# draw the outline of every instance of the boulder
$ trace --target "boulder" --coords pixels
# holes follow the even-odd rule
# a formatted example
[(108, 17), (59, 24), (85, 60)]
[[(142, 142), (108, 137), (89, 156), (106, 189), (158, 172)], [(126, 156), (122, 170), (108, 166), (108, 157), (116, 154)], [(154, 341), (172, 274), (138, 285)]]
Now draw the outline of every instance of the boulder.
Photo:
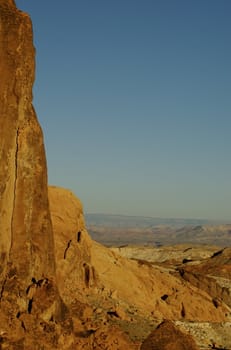
[(141, 350), (199, 350), (193, 338), (188, 334), (184, 333), (177, 328), (171, 321), (164, 321), (145, 339), (141, 346)]

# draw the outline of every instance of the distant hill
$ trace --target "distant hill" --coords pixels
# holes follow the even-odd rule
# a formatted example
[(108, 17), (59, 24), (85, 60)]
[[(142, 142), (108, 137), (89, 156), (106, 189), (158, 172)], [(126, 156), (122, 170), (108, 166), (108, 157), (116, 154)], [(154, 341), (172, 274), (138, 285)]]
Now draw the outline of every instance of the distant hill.
[(156, 245), (154, 246), (169, 245), (182, 243), (199, 244), (208, 244), (220, 246), (231, 246), (231, 224), (223, 223), (217, 221), (198, 219), (157, 218), (147, 217), (100, 214), (86, 214), (85, 217), (88, 230), (93, 239), (106, 245), (111, 245), (118, 246), (126, 244), (145, 245)]
[(183, 227), (181, 226), (194, 226), (210, 224), (210, 225), (214, 224), (215, 225), (222, 223), (219, 221), (203, 219), (193, 219), (171, 218), (157, 218), (153, 217), (133, 216), (120, 215), (104, 214), (94, 214), (88, 213), (90, 214), (85, 214), (87, 224), (92, 225), (99, 225), (113, 227), (136, 227), (134, 226), (142, 227), (162, 225)]

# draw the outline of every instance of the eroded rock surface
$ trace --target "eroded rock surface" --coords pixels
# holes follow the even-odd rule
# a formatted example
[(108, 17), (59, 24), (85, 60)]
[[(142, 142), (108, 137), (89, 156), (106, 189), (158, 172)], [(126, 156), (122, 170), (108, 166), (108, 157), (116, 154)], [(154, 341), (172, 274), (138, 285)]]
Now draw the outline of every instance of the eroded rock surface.
[[(7, 349), (60, 349), (64, 350), (81, 349), (89, 350), (94, 349), (138, 349), (144, 335), (164, 318), (173, 320), (207, 322), (225, 322), (228, 318), (229, 310), (223, 300), (216, 302), (208, 292), (172, 274), (168, 267), (153, 265), (144, 260), (128, 260), (90, 239), (85, 227), (82, 204), (70, 191), (50, 186), (48, 199), (46, 161), (42, 133), (32, 105), (32, 88), (34, 77), (34, 51), (30, 17), (18, 10), (13, 0), (0, 0), (0, 157), (1, 162), (0, 175), (0, 347)], [(170, 334), (173, 326), (169, 323), (158, 328), (156, 332)], [(230, 261), (225, 258), (225, 272), (230, 271), (228, 266)], [(196, 349), (190, 339), (187, 349)], [(140, 326), (145, 328), (148, 323), (150, 327), (144, 330)], [(175, 334), (179, 335), (178, 330), (174, 330)], [(179, 350), (181, 345), (176, 341)]]
[[(0, 138), (0, 260), (0, 293), (1, 311), (8, 322), (4, 322), (4, 327), (19, 324), (24, 332), (20, 319), (24, 314), (38, 316), (45, 320), (57, 316), (59, 305), (59, 295), (56, 287), (55, 276), (55, 267), (53, 234), (48, 201), (47, 186), (47, 175), (46, 162), (42, 132), (32, 104), (32, 86), (34, 81), (35, 51), (33, 46), (31, 22), (29, 16), (16, 8), (14, 1), (0, 0)], [(43, 298), (43, 305), (39, 302)]]
[[(48, 197), (46, 160), (42, 132), (32, 104), (32, 87), (34, 80), (34, 53), (32, 27), (29, 16), (17, 9), (14, 0), (0, 0), (0, 158), (1, 162), (0, 173), (0, 320), (0, 347), (6, 349), (85, 349), (102, 348), (102, 341), (107, 349), (130, 349), (129, 342), (119, 329), (111, 333), (108, 327), (102, 328), (102, 324), (95, 326), (91, 323), (92, 307), (78, 299), (78, 294), (83, 300), (87, 289), (92, 288), (96, 279), (91, 263), (90, 251), (91, 241), (85, 229), (81, 204), (74, 197), (74, 205), (72, 199), (73, 195), (65, 192), (66, 198), (62, 197), (61, 190), (55, 195), (52, 204), (53, 223), (56, 230), (56, 219), (59, 223), (60, 237), (56, 239), (56, 255), (54, 251), (54, 242)], [(65, 209), (64, 222), (56, 214), (56, 207), (60, 205), (60, 200), (67, 204)], [(66, 304), (60, 298), (61, 293)], [(53, 194), (57, 190), (53, 187)]]
[[(91, 240), (86, 231), (80, 202), (70, 191), (55, 187), (50, 187), (49, 192), (50, 204), (54, 231), (58, 276), (63, 298), (69, 305), (77, 296), (88, 295), (88, 300), (100, 300), (104, 304), (106, 299), (108, 306), (112, 308), (116, 304), (121, 304), (128, 309), (135, 307), (153, 318), (166, 318), (174, 320), (182, 319), (202, 321), (226, 321), (226, 305), (221, 304), (217, 308), (213, 302), (213, 298), (206, 293), (188, 283), (188, 284), (171, 274), (169, 270), (158, 266), (154, 266), (147, 262), (140, 260), (130, 260), (122, 257), (105, 247)], [(82, 238), (78, 239), (79, 233)]]
[(89, 287), (93, 287), (96, 282), (96, 273), (91, 263), (91, 251), (92, 241), (86, 230), (85, 225), (82, 205), (79, 199), (69, 190), (52, 186), (48, 188), (51, 214), (54, 232), (56, 265), (57, 269), (57, 278), (59, 289), (63, 299), (69, 306), (79, 295), (80, 290), (82, 295)]

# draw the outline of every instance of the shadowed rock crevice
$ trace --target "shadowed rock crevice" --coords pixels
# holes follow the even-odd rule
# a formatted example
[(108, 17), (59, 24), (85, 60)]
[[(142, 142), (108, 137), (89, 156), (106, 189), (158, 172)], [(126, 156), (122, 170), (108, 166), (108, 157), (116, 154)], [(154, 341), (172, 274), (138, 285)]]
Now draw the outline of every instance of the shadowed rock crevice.
[(67, 254), (68, 250), (70, 247), (72, 240), (69, 240), (67, 244), (67, 246), (64, 252), (64, 257), (62, 258), (66, 259)]
[(181, 311), (181, 317), (184, 318), (186, 317), (186, 313), (184, 304), (182, 302)]
[(17, 127), (16, 136), (15, 154), (15, 172), (13, 184), (13, 202), (12, 209), (11, 226), (11, 232), (10, 247), (9, 256), (12, 248), (12, 243), (13, 239), (12, 235), (13, 231), (13, 224), (15, 208), (16, 198), (17, 181), (18, 171), (18, 149), (19, 145), (18, 144), (19, 134), (19, 130)]
[(32, 299), (30, 299), (28, 303), (28, 307), (27, 310), (29, 314), (31, 314), (33, 301), (33, 297)]
[(77, 236), (77, 242), (80, 243), (81, 241), (81, 235), (82, 235), (81, 231), (78, 231)]

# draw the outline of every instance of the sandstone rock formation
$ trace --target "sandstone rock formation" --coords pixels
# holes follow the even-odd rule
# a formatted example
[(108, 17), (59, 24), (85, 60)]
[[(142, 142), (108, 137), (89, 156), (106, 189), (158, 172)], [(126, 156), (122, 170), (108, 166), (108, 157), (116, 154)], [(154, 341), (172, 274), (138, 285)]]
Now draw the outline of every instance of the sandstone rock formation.
[(58, 284), (61, 295), (63, 299), (69, 306), (77, 297), (80, 290), (82, 295), (84, 291), (95, 284), (96, 278), (95, 271), (91, 264), (91, 250), (92, 242), (86, 230), (85, 225), (82, 205), (80, 201), (71, 191), (56, 187), (50, 186), (48, 190), (49, 196), (50, 208), (54, 232), (55, 248), (55, 252)]
[[(172, 274), (171, 270), (163, 266), (154, 266), (146, 261), (125, 259), (107, 248), (91, 240), (86, 230), (81, 202), (70, 191), (54, 187), (47, 188), (47, 171), (42, 132), (36, 117), (32, 102), (32, 88), (34, 77), (34, 52), (30, 17), (18, 10), (13, 0), (0, 0), (0, 162), (0, 251), (1, 255), (0, 276), (0, 348), (9, 349), (36, 349), (89, 350), (96, 349), (127, 350), (138, 349), (141, 339), (148, 329), (138, 337), (140, 325), (149, 323), (150, 327), (164, 318), (174, 320), (189, 321), (224, 322), (228, 316), (227, 306), (222, 300), (216, 303), (211, 295), (181, 278)], [(163, 330), (169, 334), (174, 330), (169, 323), (158, 328), (157, 333)], [(138, 340), (136, 346), (131, 340), (133, 336), (133, 341)], [(175, 328), (173, 333), (179, 335)], [(130, 336), (125, 335), (125, 330)]]
[[(78, 288), (81, 292), (80, 296), (84, 299), (84, 289), (90, 288), (95, 279), (94, 272), (90, 264), (90, 240), (85, 229), (80, 203), (75, 199), (74, 206), (64, 212), (69, 221), (59, 226), (62, 230), (60, 238), (56, 240), (57, 250), (57, 270), (60, 292), (69, 307), (69, 312), (59, 295), (57, 284), (53, 234), (48, 197), (46, 161), (42, 133), (32, 103), (32, 87), (34, 79), (34, 50), (32, 38), (32, 26), (29, 16), (18, 10), (13, 0), (0, 0), (0, 143), (0, 251), (1, 255), (0, 278), (0, 347), (6, 349), (90, 349), (94, 348), (117, 349), (132, 349), (127, 338), (121, 334), (121, 330), (116, 328), (111, 334), (107, 328), (87, 329), (81, 322), (92, 315), (91, 307), (78, 300)], [(56, 199), (52, 201), (52, 211), (54, 219), (59, 197), (58, 193)], [(72, 196), (69, 192), (65, 202), (72, 201)], [(101, 346), (104, 341), (105, 348)], [(73, 317), (68, 316), (73, 312)]]
[[(17, 9), (13, 0), (0, 0), (0, 152), (0, 251), (1, 255), (0, 276), (0, 292), (1, 310), (11, 321), (15, 318), (19, 319), (23, 314), (38, 314), (45, 320), (57, 316), (59, 305), (59, 296), (56, 288), (53, 234), (50, 216), (47, 191), (47, 171), (42, 132), (36, 117), (32, 102), (32, 87), (34, 79), (34, 60), (35, 52), (32, 39), (32, 27), (30, 17)], [(43, 296), (44, 302), (42, 306), (38, 302)]]
[[(176, 271), (174, 265), (149, 263), (143, 259), (127, 259), (120, 256), (114, 251), (107, 248), (98, 243), (91, 240), (85, 228), (81, 203), (70, 191), (55, 187), (49, 187), (49, 197), (54, 233), (56, 251), (58, 281), (63, 298), (70, 309), (73, 317), (77, 317), (76, 326), (84, 334), (88, 334), (96, 329), (100, 330), (103, 324), (119, 324), (122, 329), (127, 330), (134, 341), (142, 339), (143, 335), (148, 334), (162, 319), (168, 319), (180, 323), (180, 328), (184, 330), (185, 324), (187, 331), (194, 332), (193, 324), (198, 329), (196, 336), (200, 343), (204, 328), (208, 329), (208, 324), (217, 324), (218, 329), (225, 324), (224, 335), (229, 327), (230, 312), (225, 299), (219, 299), (218, 304), (209, 290), (202, 289), (200, 285), (195, 285), (185, 281)], [(198, 246), (194, 253), (203, 260), (204, 256), (213, 255), (216, 248), (208, 249), (207, 253), (200, 256)], [(88, 281), (87, 285), (83, 267), (87, 263), (89, 268)], [(212, 332), (208, 331), (208, 339), (202, 341), (203, 344), (212, 344), (209, 337)], [(210, 339), (218, 339), (218, 332), (215, 331)], [(82, 239), (78, 242), (78, 232), (82, 232)], [(91, 339), (95, 339), (96, 332), (91, 334)], [(218, 256), (211, 259), (214, 264)], [(166, 252), (171, 251), (170, 247), (166, 247)], [(67, 281), (68, 288), (63, 284)], [(182, 251), (185, 251), (185, 246), (182, 246)], [(228, 262), (226, 257), (223, 262)], [(76, 270), (73, 266), (79, 266)], [(208, 280), (204, 275), (204, 281)], [(187, 263), (181, 266), (186, 267)], [(78, 323), (79, 318), (82, 323)]]
[(231, 276), (231, 248), (225, 248), (215, 252), (210, 258), (204, 260), (200, 263), (196, 265), (187, 265), (182, 267), (178, 269), (181, 277), (195, 286), (205, 291), (213, 297), (214, 304), (218, 306), (223, 300), (231, 308), (231, 282), (230, 284)]
[[(111, 301), (111, 308), (114, 303), (125, 305), (128, 309), (132, 306), (137, 308), (156, 318), (183, 319), (202, 321), (226, 321), (226, 306), (221, 303), (218, 308), (214, 305), (213, 298), (205, 292), (174, 276), (168, 269), (152, 265), (145, 261), (125, 259), (114, 252), (96, 242), (92, 241), (86, 232), (81, 205), (79, 201), (70, 191), (53, 187), (49, 187), (49, 196), (55, 240), (57, 265), (57, 273), (61, 282), (60, 289), (65, 302), (70, 306), (70, 301), (81, 297), (80, 293), (90, 295), (91, 299)], [(67, 297), (70, 292), (71, 298)]]

